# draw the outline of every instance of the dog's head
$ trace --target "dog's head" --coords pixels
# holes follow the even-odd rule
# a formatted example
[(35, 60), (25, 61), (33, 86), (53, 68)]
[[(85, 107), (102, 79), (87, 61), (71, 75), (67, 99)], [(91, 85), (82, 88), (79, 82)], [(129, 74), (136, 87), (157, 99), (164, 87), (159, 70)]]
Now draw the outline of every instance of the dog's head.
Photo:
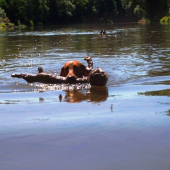
[(61, 71), (60, 76), (66, 77), (68, 81), (73, 82), (71, 81), (75, 81), (78, 78), (82, 78), (83, 76), (87, 76), (88, 74), (87, 69), (86, 71), (86, 66), (78, 61), (76, 60), (72, 60), (74, 61), (69, 61), (65, 63), (66, 64), (62, 67)]
[(106, 35), (106, 33), (105, 29), (102, 29), (100, 33), (102, 35)]

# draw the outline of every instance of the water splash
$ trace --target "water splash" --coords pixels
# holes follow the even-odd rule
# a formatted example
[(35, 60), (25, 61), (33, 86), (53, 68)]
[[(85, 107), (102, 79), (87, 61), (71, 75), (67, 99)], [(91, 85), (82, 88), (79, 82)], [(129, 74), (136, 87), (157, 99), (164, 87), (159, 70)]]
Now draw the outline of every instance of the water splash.
[(31, 86), (35, 87), (39, 87), (41, 88), (40, 91), (49, 91), (64, 90), (76, 90), (85, 89), (87, 90), (91, 88), (91, 85), (89, 84), (82, 84), (78, 83), (80, 84), (28, 84)]

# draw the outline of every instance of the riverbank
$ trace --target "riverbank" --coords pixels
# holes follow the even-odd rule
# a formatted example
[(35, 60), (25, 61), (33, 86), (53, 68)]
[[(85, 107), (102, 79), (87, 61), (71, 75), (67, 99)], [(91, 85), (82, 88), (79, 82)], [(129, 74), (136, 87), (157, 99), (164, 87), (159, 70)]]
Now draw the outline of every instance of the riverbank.
[(0, 29), (7, 29), (11, 28), (9, 29), (16, 28), (25, 28), (28, 26), (20, 24), (17, 26), (13, 23), (10, 22), (9, 18), (4, 18), (6, 19), (0, 18)]

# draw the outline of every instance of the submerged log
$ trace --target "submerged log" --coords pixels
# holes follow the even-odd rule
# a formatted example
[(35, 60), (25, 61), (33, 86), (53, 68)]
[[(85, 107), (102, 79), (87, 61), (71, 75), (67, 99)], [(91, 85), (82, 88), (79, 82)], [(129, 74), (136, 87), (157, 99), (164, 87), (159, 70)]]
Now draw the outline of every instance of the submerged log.
[(106, 72), (104, 72), (101, 68), (93, 69), (93, 62), (91, 57), (89, 56), (87, 56), (83, 59), (87, 61), (88, 65), (88, 67), (86, 67), (86, 69), (89, 73), (88, 77), (87, 75), (87, 80), (91, 85), (98, 86), (105, 86), (108, 80), (108, 76), (107, 76)]
[(68, 82), (70, 81), (66, 79), (66, 77), (52, 75), (42, 72), (43, 73), (33, 74), (12, 74), (11, 77), (21, 78), (25, 80), (29, 83), (40, 82), (40, 83), (51, 84), (66, 83), (70, 83), (74, 84), (79, 83), (87, 83), (87, 77), (82, 78), (78, 78), (74, 81), (76, 82)]
[(77, 79), (73, 81), (65, 77), (52, 75), (42, 72), (41, 72), (37, 74), (12, 74), (11, 77), (21, 78), (25, 80), (29, 83), (40, 82), (40, 83), (51, 84), (59, 84), (64, 83), (69, 84), (86, 83), (90, 83), (91, 85), (100, 86), (105, 86), (107, 82), (108, 78), (106, 73), (100, 68), (99, 68), (92, 70), (87, 77), (81, 78), (77, 78)]
[(104, 72), (101, 68), (97, 68), (97, 69), (92, 70), (89, 74), (87, 78), (87, 80), (91, 85), (98, 86), (105, 86), (108, 80), (108, 76), (107, 76), (106, 72)]

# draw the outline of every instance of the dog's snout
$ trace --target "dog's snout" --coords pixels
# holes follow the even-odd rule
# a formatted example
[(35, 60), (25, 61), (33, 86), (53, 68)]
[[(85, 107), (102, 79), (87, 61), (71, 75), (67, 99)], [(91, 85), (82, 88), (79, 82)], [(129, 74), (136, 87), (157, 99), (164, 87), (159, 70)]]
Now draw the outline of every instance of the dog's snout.
[(75, 83), (76, 81), (76, 77), (71, 75), (69, 75), (66, 80), (67, 80), (68, 83)]

